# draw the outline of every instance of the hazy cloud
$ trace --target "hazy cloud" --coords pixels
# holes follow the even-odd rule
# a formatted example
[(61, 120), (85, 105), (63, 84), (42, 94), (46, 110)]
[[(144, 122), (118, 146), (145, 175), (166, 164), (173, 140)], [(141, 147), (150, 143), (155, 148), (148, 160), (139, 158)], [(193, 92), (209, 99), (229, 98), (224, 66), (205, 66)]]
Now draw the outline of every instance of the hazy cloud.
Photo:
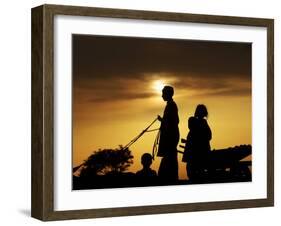
[(171, 85), (173, 85), (177, 91), (187, 90), (198, 91), (198, 95), (243, 95), (250, 94), (251, 90), (251, 43), (243, 43), (208, 42), (198, 41), (172, 40), (99, 36), (73, 35), (73, 69), (74, 95), (87, 95), (87, 100), (95, 102), (147, 98), (155, 95), (150, 86), (152, 81), (157, 79), (172, 79)]

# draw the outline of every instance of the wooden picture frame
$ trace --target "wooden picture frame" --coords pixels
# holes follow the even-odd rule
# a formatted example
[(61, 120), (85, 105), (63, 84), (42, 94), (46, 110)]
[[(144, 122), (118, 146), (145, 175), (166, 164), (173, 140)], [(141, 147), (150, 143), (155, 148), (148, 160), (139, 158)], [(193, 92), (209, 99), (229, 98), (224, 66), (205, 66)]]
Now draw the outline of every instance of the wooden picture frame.
[[(44, 221), (74, 219), (108, 217), (150, 214), (157, 214), (181, 212), (226, 209), (274, 206), (274, 19), (268, 19), (203, 15), (145, 11), (83, 7), (52, 5), (43, 5), (32, 9), (32, 192), (31, 213), (33, 217)], [(182, 203), (162, 205), (106, 208), (84, 209), (58, 211), (54, 210), (54, 130), (54, 46), (54, 19), (55, 15), (85, 16), (90, 17), (116, 18), (146, 20), (169, 22), (198, 23), (224, 25), (230, 25), (262, 27), (267, 28), (267, 151), (267, 198), (258, 199), (189, 203)]]

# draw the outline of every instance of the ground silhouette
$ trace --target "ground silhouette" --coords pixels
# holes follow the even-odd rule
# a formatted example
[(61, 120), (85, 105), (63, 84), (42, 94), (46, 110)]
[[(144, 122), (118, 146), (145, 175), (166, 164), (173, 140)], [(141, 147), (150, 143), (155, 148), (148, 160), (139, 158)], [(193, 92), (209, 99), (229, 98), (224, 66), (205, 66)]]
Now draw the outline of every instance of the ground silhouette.
[[(252, 177), (250, 168), (251, 166), (251, 161), (244, 161), (245, 158), (251, 155), (252, 151), (251, 145), (241, 145), (224, 149), (212, 150), (208, 156), (208, 162), (209, 162), (200, 177), (191, 179), (179, 180), (170, 183), (163, 180), (153, 173), (152, 177), (141, 176), (137, 174), (124, 170), (132, 164), (132, 155), (130, 150), (122, 150), (122, 148), (112, 149), (105, 149), (96, 151), (82, 164), (78, 167), (73, 168), (74, 173), (73, 176), (73, 190), (88, 189), (117, 188), (128, 187), (162, 186), (171, 185), (203, 184), (208, 183), (246, 182), (251, 181)], [(92, 164), (101, 163), (96, 166)], [(181, 143), (185, 143), (184, 138)], [(112, 164), (112, 159), (116, 162)], [(180, 149), (178, 152), (183, 153)], [(148, 165), (151, 163), (143, 163)], [(87, 160), (91, 160), (88, 163)], [(88, 166), (83, 164), (89, 164)]]

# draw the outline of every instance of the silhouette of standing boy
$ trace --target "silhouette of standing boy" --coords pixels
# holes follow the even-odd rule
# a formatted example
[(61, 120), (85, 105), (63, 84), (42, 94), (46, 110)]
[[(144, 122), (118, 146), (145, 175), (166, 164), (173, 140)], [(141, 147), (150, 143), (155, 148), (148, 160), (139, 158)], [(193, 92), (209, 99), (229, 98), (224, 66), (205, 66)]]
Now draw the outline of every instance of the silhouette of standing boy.
[(169, 86), (165, 86), (162, 91), (162, 96), (163, 100), (167, 102), (164, 112), (163, 117), (158, 116), (158, 120), (161, 121), (160, 131), (160, 135), (158, 151), (157, 156), (163, 157), (160, 164), (158, 175), (161, 181), (168, 182), (176, 182), (178, 179), (178, 170), (177, 151), (177, 147), (179, 140), (179, 132), (178, 123), (179, 125), (178, 109), (176, 104), (173, 99), (174, 91), (173, 87)]
[(189, 132), (186, 138), (185, 144), (185, 148), (182, 160), (183, 162), (187, 162), (191, 157), (192, 152), (196, 143), (196, 139), (198, 138), (198, 123), (199, 123), (196, 117), (189, 117), (188, 122), (188, 126)]

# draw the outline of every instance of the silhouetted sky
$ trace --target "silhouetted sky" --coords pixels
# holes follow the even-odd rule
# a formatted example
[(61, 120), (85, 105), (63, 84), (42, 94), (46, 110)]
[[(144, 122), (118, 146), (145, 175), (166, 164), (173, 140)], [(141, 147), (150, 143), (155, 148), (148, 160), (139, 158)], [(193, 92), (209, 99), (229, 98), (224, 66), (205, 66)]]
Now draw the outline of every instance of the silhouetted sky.
[[(148, 125), (158, 114), (162, 115), (166, 103), (161, 99), (161, 85), (172, 85), (175, 90), (174, 99), (178, 106), (180, 122), (179, 126), (181, 138), (185, 138), (188, 132), (187, 119), (194, 114), (197, 104), (205, 104), (209, 112), (208, 122), (212, 130), (213, 136), (211, 143), (212, 148), (218, 149), (243, 144), (251, 144), (251, 43), (234, 43), (144, 38), (73, 35), (73, 166), (79, 165), (94, 151), (100, 148), (115, 148), (121, 144), (125, 145)], [(134, 172), (141, 168), (140, 157), (144, 152), (150, 153), (156, 133), (150, 133), (145, 135), (131, 147), (134, 157), (134, 163), (130, 170)], [(180, 178), (186, 178), (185, 164), (181, 162), (181, 155), (179, 155)], [(153, 163), (152, 168), (157, 170), (159, 165), (159, 157)], [(161, 123), (157, 122), (153, 127), (157, 129)]]
[[(92, 101), (100, 101), (111, 100), (117, 95), (120, 99), (145, 98), (153, 95), (153, 92), (146, 90), (146, 85), (153, 79), (169, 77), (177, 77), (172, 83), (178, 89), (182, 88), (191, 90), (198, 89), (202, 90), (207, 89), (210, 95), (220, 94), (221, 95), (239, 95), (250, 92), (249, 76), (251, 75), (251, 44), (197, 41), (124, 37), (97, 36), (73, 35), (73, 71), (74, 81), (78, 87), (88, 88), (95, 90), (96, 96), (92, 97)], [(229, 80), (232, 78), (240, 84), (229, 84)], [(137, 87), (129, 90), (128, 85), (133, 86), (134, 83)], [(240, 86), (242, 82), (246, 82), (245, 86)], [(107, 93), (105, 90), (111, 90)]]

